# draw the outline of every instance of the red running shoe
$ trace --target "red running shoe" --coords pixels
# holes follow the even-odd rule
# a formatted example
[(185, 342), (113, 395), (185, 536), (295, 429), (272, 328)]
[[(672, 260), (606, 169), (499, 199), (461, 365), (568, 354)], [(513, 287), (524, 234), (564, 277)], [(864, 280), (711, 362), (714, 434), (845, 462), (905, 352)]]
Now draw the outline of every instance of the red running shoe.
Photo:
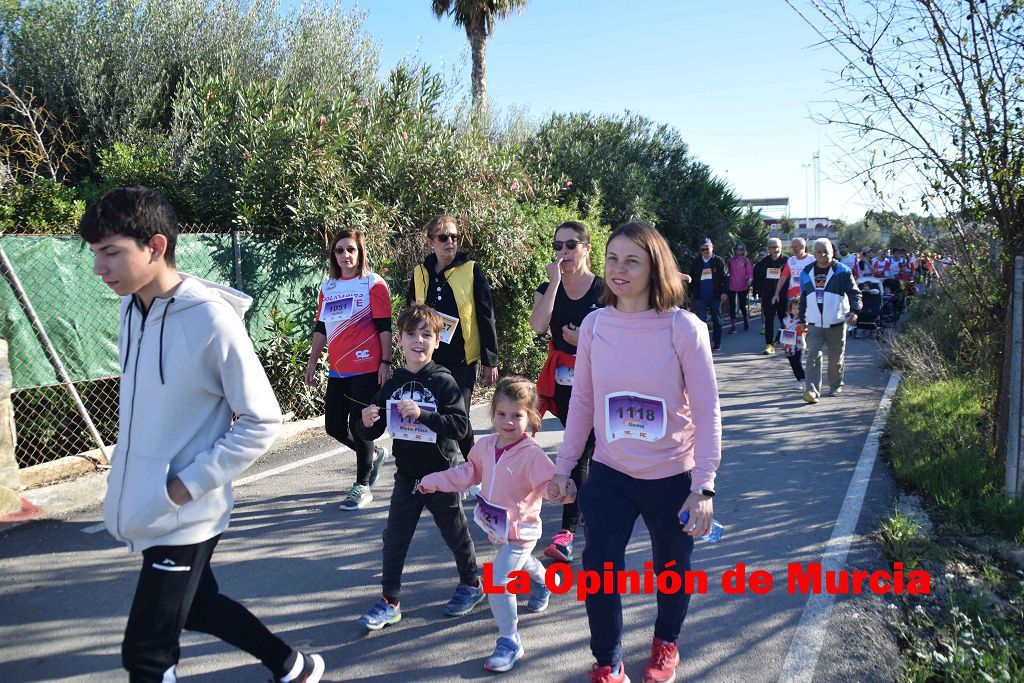
[(590, 674), (591, 683), (631, 683), (629, 678), (625, 673), (623, 663), (618, 664), (618, 673), (613, 673), (610, 666), (600, 666), (596, 663), (592, 668)]
[(568, 530), (562, 529), (552, 537), (551, 543), (544, 551), (545, 556), (568, 563), (572, 562), (574, 558), (573, 553), (573, 546), (574, 534)]
[(654, 637), (652, 644), (652, 649), (650, 658), (644, 673), (643, 683), (671, 683), (675, 680), (676, 670), (680, 660), (676, 644), (664, 641)]

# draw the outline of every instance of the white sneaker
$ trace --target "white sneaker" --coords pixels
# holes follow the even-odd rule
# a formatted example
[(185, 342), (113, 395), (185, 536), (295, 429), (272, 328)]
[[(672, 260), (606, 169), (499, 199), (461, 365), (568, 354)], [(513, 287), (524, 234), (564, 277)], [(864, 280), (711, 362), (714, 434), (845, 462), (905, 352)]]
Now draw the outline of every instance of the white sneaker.
[(799, 380), (796, 380), (794, 384), (794, 388), (799, 391), (803, 391), (804, 389), (804, 382)]

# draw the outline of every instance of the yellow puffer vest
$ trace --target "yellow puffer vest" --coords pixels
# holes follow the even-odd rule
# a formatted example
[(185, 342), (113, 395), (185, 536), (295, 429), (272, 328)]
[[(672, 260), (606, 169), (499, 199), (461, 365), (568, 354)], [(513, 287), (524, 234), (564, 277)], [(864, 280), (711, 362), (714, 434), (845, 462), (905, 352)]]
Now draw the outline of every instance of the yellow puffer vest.
[[(474, 276), (474, 261), (470, 260), (444, 271), (447, 280), (452, 289), (456, 301), (465, 348), (466, 363), (471, 364), (481, 359), (479, 330), (475, 316), (475, 304), (473, 288)], [(429, 284), (429, 274), (425, 266), (421, 264), (415, 268), (413, 278), (416, 303), (425, 303), (427, 288)]]

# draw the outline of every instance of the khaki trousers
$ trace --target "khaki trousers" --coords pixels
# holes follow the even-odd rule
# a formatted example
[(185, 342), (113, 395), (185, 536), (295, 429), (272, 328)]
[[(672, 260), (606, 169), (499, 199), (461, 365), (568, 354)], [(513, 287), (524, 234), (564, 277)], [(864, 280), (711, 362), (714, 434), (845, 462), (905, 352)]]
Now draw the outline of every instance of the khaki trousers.
[(829, 385), (834, 390), (843, 384), (844, 362), (847, 324), (842, 323), (828, 328), (824, 328), (812, 325), (808, 325), (806, 336), (807, 360), (805, 390), (820, 395), (822, 384), (822, 348), (827, 345), (829, 360), (828, 367)]

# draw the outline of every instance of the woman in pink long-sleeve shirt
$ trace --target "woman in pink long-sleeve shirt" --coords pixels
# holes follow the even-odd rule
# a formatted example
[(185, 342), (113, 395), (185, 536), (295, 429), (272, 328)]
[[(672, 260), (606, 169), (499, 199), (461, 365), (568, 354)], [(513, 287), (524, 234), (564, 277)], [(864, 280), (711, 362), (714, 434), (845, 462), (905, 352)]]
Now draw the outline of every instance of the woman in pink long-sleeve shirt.
[(734, 255), (728, 259), (727, 264), (729, 272), (729, 293), (731, 326), (730, 333), (734, 335), (737, 331), (736, 324), (738, 315), (742, 316), (745, 331), (749, 329), (748, 298), (748, 292), (753, 281), (753, 266), (746, 254), (746, 247), (742, 244), (737, 244), (734, 249)]
[[(590, 477), (578, 495), (585, 523), (584, 569), (602, 572), (607, 561), (622, 571), (626, 548), (637, 517), (642, 516), (650, 533), (655, 571), (689, 571), (694, 539), (710, 531), (715, 477), (721, 454), (721, 424), (718, 393), (707, 327), (696, 316), (679, 308), (683, 298), (677, 263), (663, 237), (650, 225), (633, 222), (613, 231), (606, 250), (604, 308), (587, 316), (580, 329), (574, 384), (565, 434), (550, 486), (556, 495), (564, 493), (567, 479), (593, 428), (597, 441)], [(591, 672), (592, 681), (622, 683), (628, 680), (621, 662), (621, 600), (619, 594), (600, 591), (585, 599), (591, 631), (591, 649), (597, 661)], [(672, 681), (679, 658), (676, 644), (690, 598), (681, 590), (675, 594), (659, 593), (652, 651), (643, 680)], [(686, 511), (690, 521), (684, 529), (679, 514)]]

